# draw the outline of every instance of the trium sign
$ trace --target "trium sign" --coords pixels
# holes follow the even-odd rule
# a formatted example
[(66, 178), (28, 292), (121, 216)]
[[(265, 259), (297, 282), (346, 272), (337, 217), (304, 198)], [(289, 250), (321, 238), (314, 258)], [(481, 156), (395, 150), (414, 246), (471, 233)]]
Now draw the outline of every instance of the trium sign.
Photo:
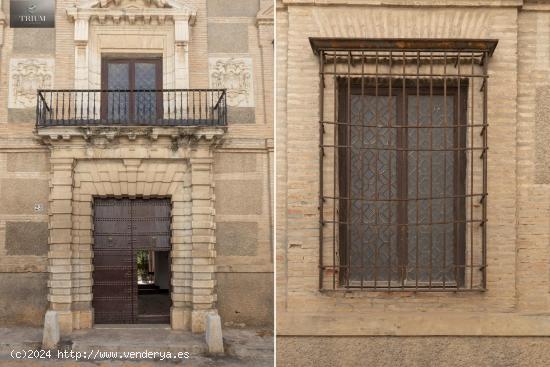
[(10, 28), (53, 28), (55, 24), (55, 0), (10, 0)]

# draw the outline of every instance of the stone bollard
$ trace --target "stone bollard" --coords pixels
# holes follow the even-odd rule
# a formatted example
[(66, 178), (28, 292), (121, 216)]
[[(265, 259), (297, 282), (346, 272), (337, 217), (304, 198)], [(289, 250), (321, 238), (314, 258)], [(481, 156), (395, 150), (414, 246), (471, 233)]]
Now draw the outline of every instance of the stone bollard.
[(208, 313), (206, 317), (206, 329), (205, 333), (207, 346), (208, 344), (209, 353), (214, 354), (224, 354), (221, 320), (220, 315), (212, 313)]
[(58, 316), (56, 311), (48, 310), (45, 315), (43, 334), (42, 349), (56, 349), (60, 339), (60, 332), (59, 327)]

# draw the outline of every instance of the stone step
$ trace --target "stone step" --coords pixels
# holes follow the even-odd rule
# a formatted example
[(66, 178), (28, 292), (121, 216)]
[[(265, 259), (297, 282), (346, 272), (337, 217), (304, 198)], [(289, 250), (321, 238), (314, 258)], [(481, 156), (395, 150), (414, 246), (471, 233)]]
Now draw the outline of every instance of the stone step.
[(203, 334), (194, 334), (188, 331), (177, 331), (171, 330), (168, 326), (158, 327), (154, 325), (133, 325), (131, 326), (124, 325), (120, 326), (104, 326), (91, 329), (73, 332), (68, 339), (70, 340), (70, 348), (76, 352), (89, 352), (92, 350), (99, 350), (103, 352), (142, 352), (146, 351), (179, 353), (177, 352), (187, 352), (194, 356), (207, 354), (208, 350)]

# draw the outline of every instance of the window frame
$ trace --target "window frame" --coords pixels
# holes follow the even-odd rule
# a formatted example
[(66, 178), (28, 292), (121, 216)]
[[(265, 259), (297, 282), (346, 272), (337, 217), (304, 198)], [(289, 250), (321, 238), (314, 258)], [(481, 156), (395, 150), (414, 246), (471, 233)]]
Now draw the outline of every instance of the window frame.
[(108, 86), (109, 81), (108, 68), (109, 64), (128, 64), (128, 79), (129, 83), (128, 102), (128, 116), (127, 118), (129, 123), (140, 123), (136, 120), (135, 99), (136, 99), (135, 88), (136, 83), (135, 64), (140, 63), (155, 64), (156, 104), (156, 111), (155, 116), (157, 120), (162, 119), (163, 115), (163, 64), (163, 60), (161, 56), (147, 57), (135, 57), (131, 56), (125, 57), (115, 57), (105, 56), (101, 58), (101, 116), (101, 120), (108, 121), (108, 99), (109, 90)]
[[(319, 215), (318, 236), (318, 288), (320, 292), (349, 292), (362, 291), (389, 292), (393, 291), (420, 292), (483, 292), (487, 290), (488, 258), (487, 254), (488, 180), (488, 96), (490, 59), (498, 43), (497, 39), (433, 38), (361, 38), (309, 37), (310, 47), (318, 59), (319, 76), (318, 83), (319, 108), (318, 113), (318, 165), (318, 211)], [(347, 269), (340, 265), (338, 229), (339, 223), (338, 204), (340, 199), (338, 189), (338, 148), (337, 133), (339, 122), (337, 117), (338, 107), (338, 82), (340, 78), (368, 80), (404, 80), (409, 79), (434, 81), (467, 80), (469, 86), (468, 133), (466, 151), (469, 163), (466, 190), (466, 245), (465, 278), (463, 286), (443, 284), (440, 288), (433, 285), (423, 288), (410, 284), (394, 287), (389, 284), (372, 287), (362, 282), (358, 288), (342, 287), (339, 276)], [(385, 242), (394, 241), (393, 234), (386, 231), (381, 239)], [(444, 230), (432, 232), (439, 238), (449, 232)], [(441, 192), (450, 197), (449, 188)], [(429, 230), (424, 230), (423, 235), (431, 236)], [(414, 137), (410, 136), (409, 142), (414, 145)], [(442, 278), (440, 269), (435, 277)], [(408, 255), (416, 262), (413, 252)], [(362, 236), (362, 233), (353, 233), (354, 236)], [(444, 208), (443, 212), (451, 214)], [(388, 165), (386, 158), (383, 164)]]
[[(454, 85), (447, 80), (446, 87), (438, 81), (436, 86), (432, 79), (429, 86), (413, 86), (420, 81), (411, 78), (392, 80), (391, 86), (378, 81), (380, 85), (375, 87), (365, 87), (360, 78), (351, 78), (339, 77), (337, 83), (337, 127), (338, 185), (339, 196), (338, 211), (338, 246), (340, 266), (339, 282), (341, 287), (348, 288), (398, 288), (407, 287), (408, 282), (413, 282), (416, 288), (461, 287), (465, 284), (466, 260), (466, 181), (467, 177), (468, 91), (468, 80), (462, 80)], [(395, 152), (397, 184), (397, 225), (398, 281), (391, 279), (394, 269), (388, 269), (390, 279), (362, 280), (360, 285), (355, 285), (350, 279), (351, 270), (350, 263), (351, 256), (348, 252), (353, 245), (348, 242), (351, 224), (348, 220), (349, 210), (347, 206), (354, 198), (347, 195), (350, 184), (347, 176), (351, 174), (351, 148), (347, 142), (351, 127), (351, 95), (379, 97), (396, 97), (395, 113), (396, 121), (390, 121), (391, 128), (396, 130)], [(453, 216), (453, 264), (455, 276), (453, 280), (434, 281), (430, 279), (429, 282), (407, 278), (408, 254), (408, 205), (410, 201), (408, 193), (408, 150), (407, 133), (410, 123), (408, 116), (409, 100), (410, 96), (452, 96), (454, 101), (453, 136)]]

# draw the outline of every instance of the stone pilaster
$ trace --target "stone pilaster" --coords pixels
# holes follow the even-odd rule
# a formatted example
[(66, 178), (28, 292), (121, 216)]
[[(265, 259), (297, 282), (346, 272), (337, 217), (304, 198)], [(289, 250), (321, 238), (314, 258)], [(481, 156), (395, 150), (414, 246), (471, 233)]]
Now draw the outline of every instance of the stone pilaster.
[(6, 18), (2, 10), (2, 1), (0, 0), (0, 48), (2, 47), (4, 38), (4, 34), (5, 20)]
[(189, 89), (189, 64), (188, 55), (189, 33), (189, 19), (187, 18), (176, 17), (174, 21), (175, 51), (175, 88), (180, 89)]
[(274, 4), (268, 3), (263, 7), (261, 8), (256, 17), (258, 30), (258, 37), (261, 57), (261, 61), (263, 88), (262, 87), (265, 115), (265, 122), (269, 124), (273, 124), (273, 102), (274, 100), (272, 95), (274, 76), (274, 66), (273, 62), (274, 58)]
[(65, 334), (73, 330), (72, 305), (72, 289), (73, 283), (72, 272), (72, 194), (74, 158), (57, 158), (54, 151), (52, 153), (51, 163), (50, 204), (48, 268), (49, 276), (48, 285), (49, 289), (48, 298), (50, 310), (57, 310), (61, 333)]
[(173, 223), (172, 234), (172, 299), (173, 305), (171, 311), (171, 323), (173, 329), (191, 330), (192, 298), (192, 238), (191, 219), (192, 215), (191, 194), (191, 176), (188, 168), (183, 174), (183, 187), (177, 189), (176, 193), (172, 195), (172, 219)]
[(89, 64), (88, 60), (89, 20), (89, 16), (77, 16), (75, 20), (75, 29), (74, 33), (75, 49), (75, 89), (88, 89), (88, 82)]
[(78, 195), (78, 197), (73, 197), (73, 208), (72, 251), (73, 255), (72, 264), (72, 287), (73, 301), (72, 305), (73, 319), (73, 329), (91, 328), (93, 325), (92, 292), (92, 275), (93, 268), (92, 261), (93, 255), (91, 229), (91, 223), (93, 223), (91, 202), (85, 197)]
[(192, 332), (204, 332), (206, 314), (216, 312), (215, 269), (215, 220), (214, 197), (213, 166), (213, 147), (210, 141), (200, 140), (193, 148), (191, 156), (192, 184), (191, 188), (192, 206), (192, 271), (193, 275), (192, 288), (192, 300), (193, 304), (192, 321)]

